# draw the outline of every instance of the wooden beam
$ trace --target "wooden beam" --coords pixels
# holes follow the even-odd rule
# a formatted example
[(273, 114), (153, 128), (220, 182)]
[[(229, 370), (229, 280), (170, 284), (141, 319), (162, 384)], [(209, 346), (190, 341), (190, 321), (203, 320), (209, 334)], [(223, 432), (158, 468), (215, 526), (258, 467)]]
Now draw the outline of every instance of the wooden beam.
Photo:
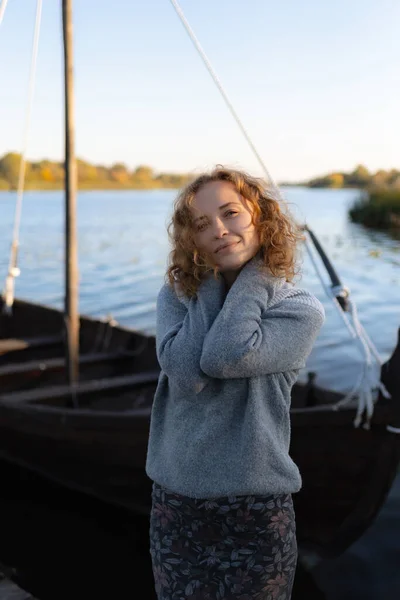
[(9, 338), (5, 339), (0, 339), (0, 355), (2, 355), (11, 352), (22, 350), (27, 348), (28, 346), (27, 342), (21, 339), (13, 338)]
[[(76, 219), (76, 201), (77, 179), (75, 151), (74, 97), (73, 66), (73, 36), (72, 13), (72, 0), (62, 0), (64, 60), (65, 142), (65, 288), (65, 322), (67, 338), (66, 350), (67, 372), (69, 386), (75, 387), (79, 379), (79, 325), (78, 302), (78, 269)], [(75, 394), (73, 394), (74, 405), (76, 403)]]
[[(130, 388), (134, 389), (143, 385), (156, 384), (159, 377), (159, 371), (150, 371), (137, 374), (92, 380), (78, 384), (78, 393), (81, 394), (100, 392), (110, 390), (120, 390), (126, 388)], [(69, 396), (69, 387), (65, 385), (61, 386), (53, 386), (51, 387), (27, 390), (0, 395), (0, 404), (14, 405), (32, 403), (39, 403), (55, 399)]]
[(0, 339), (0, 355), (2, 355), (23, 350), (30, 348), (39, 348), (41, 347), (58, 345), (64, 342), (60, 335), (54, 335), (52, 336), (44, 336), (29, 338), (4, 338)]
[[(8, 364), (0, 367), (0, 378), (12, 375), (33, 373), (40, 371), (42, 372), (56, 370), (65, 367), (66, 363), (65, 358), (52, 358), (50, 359), (34, 360)], [(100, 353), (95, 353), (81, 354), (79, 357), (79, 365), (91, 365), (99, 363), (110, 363), (125, 360), (125, 361), (129, 360), (133, 361), (134, 359), (129, 353), (122, 351), (116, 351), (118, 352)]]

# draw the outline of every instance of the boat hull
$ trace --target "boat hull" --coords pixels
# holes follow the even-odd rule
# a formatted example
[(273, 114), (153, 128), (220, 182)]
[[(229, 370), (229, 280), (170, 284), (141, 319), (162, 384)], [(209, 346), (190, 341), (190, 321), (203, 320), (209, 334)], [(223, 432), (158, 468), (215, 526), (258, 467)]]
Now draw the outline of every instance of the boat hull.
[[(159, 373), (154, 339), (114, 325), (110, 338), (111, 342), (102, 350), (107, 353), (121, 352), (121, 360), (113, 361), (114, 366), (106, 370), (102, 362), (97, 380), (93, 380), (93, 365), (90, 352), (93, 348), (93, 341), (104, 323), (82, 319), (83, 346), (89, 354), (90, 376), (83, 379), (79, 408), (73, 408), (68, 401), (69, 387), (60, 383), (60, 366), (41, 383), (40, 372), (25, 370), (25, 382), (21, 390), (20, 363), (11, 360), (12, 369), (7, 381), (13, 388), (12, 375), (16, 377), (13, 393), (0, 394), (0, 458), (26, 468), (62, 485), (114, 505), (126, 508), (138, 515), (149, 516), (152, 484), (145, 472), (145, 465), (152, 403)], [(315, 410), (315, 403), (329, 405), (341, 398), (334, 392), (296, 384), (293, 389), (291, 417), (291, 456), (299, 467), (303, 480), (303, 488), (294, 497), (297, 520), (297, 535), (300, 547), (323, 557), (338, 556), (368, 528), (384, 501), (395, 477), (400, 459), (400, 436), (388, 431), (386, 425), (396, 425), (399, 400), (380, 398), (376, 405), (370, 430), (354, 427), (355, 407), (338, 410)], [(45, 317), (47, 308), (34, 306), (33, 310)], [(3, 377), (7, 376), (7, 365), (3, 365)], [(107, 378), (101, 378), (101, 372), (108, 372)], [(50, 309), (53, 317), (61, 316)], [(109, 377), (114, 368), (115, 376)], [(121, 373), (121, 361), (125, 364)]]

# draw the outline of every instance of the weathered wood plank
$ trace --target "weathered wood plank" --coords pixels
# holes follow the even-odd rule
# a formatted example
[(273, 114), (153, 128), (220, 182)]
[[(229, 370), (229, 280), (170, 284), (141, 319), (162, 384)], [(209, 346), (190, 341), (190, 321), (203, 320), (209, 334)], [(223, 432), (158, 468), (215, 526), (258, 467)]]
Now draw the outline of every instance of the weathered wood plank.
[[(115, 389), (120, 389), (129, 387), (133, 387), (156, 382), (159, 376), (159, 372), (155, 371), (150, 371), (136, 374), (92, 380), (78, 384), (76, 390), (77, 394), (91, 393), (104, 390)], [(65, 385), (28, 390), (0, 395), (0, 403), (12, 403), (13, 405), (30, 402), (39, 402), (67, 396), (70, 392), (70, 388), (67, 384)]]
[(43, 336), (31, 338), (12, 338), (0, 339), (0, 355), (16, 351), (23, 350), (27, 348), (31, 348), (43, 346), (50, 346), (56, 344), (60, 344), (62, 341), (62, 337), (59, 335), (52, 335), (50, 336)]
[[(0, 377), (10, 375), (28, 373), (32, 371), (40, 371), (56, 369), (64, 367), (66, 363), (65, 358), (57, 358), (59, 357), (42, 360), (35, 360), (18, 363), (13, 363), (0, 367)], [(94, 353), (82, 355), (78, 358), (81, 365), (104, 362), (109, 362), (129, 358), (129, 354), (126, 352), (112, 352)]]

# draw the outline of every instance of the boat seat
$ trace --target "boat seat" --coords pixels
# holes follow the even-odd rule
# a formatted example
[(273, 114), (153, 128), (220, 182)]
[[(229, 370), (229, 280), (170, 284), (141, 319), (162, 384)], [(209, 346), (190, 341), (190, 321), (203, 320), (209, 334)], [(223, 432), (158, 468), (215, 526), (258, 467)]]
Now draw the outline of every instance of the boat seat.
[[(144, 371), (140, 373), (132, 374), (101, 379), (94, 379), (87, 381), (79, 382), (75, 389), (78, 395), (99, 393), (112, 390), (119, 391), (123, 389), (132, 389), (151, 384), (156, 385), (159, 377), (159, 370), (155, 371)], [(52, 386), (47, 388), (36, 388), (3, 394), (0, 394), (0, 404), (5, 403), (15, 406), (19, 404), (30, 403), (44, 404), (48, 403), (53, 404), (55, 399), (69, 398), (72, 389), (69, 384)]]
[[(66, 361), (64, 357), (58, 358), (27, 361), (19, 363), (6, 364), (6, 365), (0, 367), (0, 379), (2, 376), (30, 374), (30, 372), (41, 371), (48, 371), (60, 369), (65, 367)], [(104, 363), (129, 359), (133, 360), (131, 355), (129, 353), (122, 351), (116, 351), (118, 352), (84, 354), (79, 356), (79, 365), (89, 365), (99, 363)]]
[(57, 344), (62, 343), (63, 340), (61, 335), (52, 335), (50, 336), (46, 336), (27, 338), (10, 338), (0, 339), (0, 356), (8, 353), (27, 349), (28, 348), (34, 348), (50, 346)]

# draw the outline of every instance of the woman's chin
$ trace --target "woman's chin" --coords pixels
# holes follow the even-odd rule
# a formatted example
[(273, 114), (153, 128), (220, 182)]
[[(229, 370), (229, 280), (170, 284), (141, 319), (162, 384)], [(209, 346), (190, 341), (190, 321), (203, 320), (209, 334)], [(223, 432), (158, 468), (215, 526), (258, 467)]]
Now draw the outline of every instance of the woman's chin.
[(228, 256), (218, 262), (218, 267), (221, 273), (228, 271), (236, 271), (240, 269), (247, 261), (242, 259), (237, 256)]

